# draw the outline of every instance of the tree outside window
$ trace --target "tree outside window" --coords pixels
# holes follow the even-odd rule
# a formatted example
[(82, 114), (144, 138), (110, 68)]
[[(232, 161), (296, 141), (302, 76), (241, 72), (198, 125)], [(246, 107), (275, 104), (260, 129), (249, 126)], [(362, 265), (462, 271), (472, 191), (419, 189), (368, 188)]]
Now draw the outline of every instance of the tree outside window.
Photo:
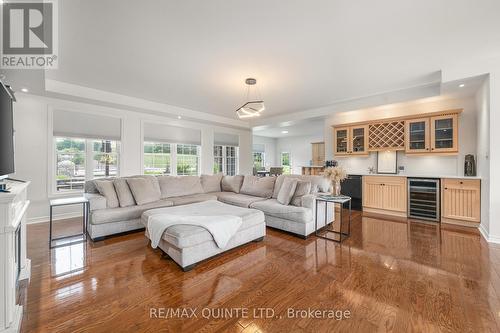
[(283, 173), (286, 174), (290, 174), (291, 172), (291, 162), (290, 153), (288, 152), (282, 152), (281, 155), (281, 165), (283, 168)]

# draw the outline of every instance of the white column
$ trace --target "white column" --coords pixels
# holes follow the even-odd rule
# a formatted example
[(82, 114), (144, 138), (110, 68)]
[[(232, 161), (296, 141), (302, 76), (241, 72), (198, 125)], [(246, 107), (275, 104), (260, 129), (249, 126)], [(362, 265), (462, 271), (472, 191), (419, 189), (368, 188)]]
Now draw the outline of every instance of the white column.
[(252, 132), (248, 131), (243, 133), (239, 135), (239, 173), (245, 175), (251, 175), (253, 167), (253, 158), (252, 154), (253, 148), (253, 139)]
[(139, 116), (135, 115), (128, 115), (122, 119), (121, 129), (122, 127), (121, 139), (120, 176), (124, 176), (137, 175), (143, 173), (143, 125)]
[(213, 174), (214, 160), (214, 155), (213, 151), (214, 147), (214, 130), (210, 128), (203, 128), (201, 132), (201, 173), (210, 175)]

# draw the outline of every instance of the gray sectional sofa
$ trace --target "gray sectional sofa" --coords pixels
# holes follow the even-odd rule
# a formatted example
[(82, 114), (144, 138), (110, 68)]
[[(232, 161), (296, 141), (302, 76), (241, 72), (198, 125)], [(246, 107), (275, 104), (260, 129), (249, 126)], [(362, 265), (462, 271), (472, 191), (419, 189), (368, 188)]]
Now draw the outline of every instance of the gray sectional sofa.
[[(304, 238), (314, 232), (315, 206), (315, 198), (318, 193), (328, 192), (330, 183), (320, 176), (282, 175), (278, 177), (232, 176), (213, 175), (191, 176), (161, 176), (142, 175), (127, 177), (92, 180), (85, 183), (85, 195), (90, 201), (90, 212), (88, 230), (90, 236), (95, 242), (107, 236), (145, 228), (140, 216), (146, 211), (157, 208), (183, 205), (211, 200), (216, 200), (230, 205), (254, 209), (264, 212), (266, 226), (286, 231)], [(295, 192), (290, 195), (290, 204), (284, 204), (280, 190), (285, 182), (288, 187), (291, 181), (284, 181), (288, 178), (298, 180)], [(319, 209), (318, 214), (319, 221), (324, 221), (323, 209)], [(333, 220), (334, 216), (328, 216), (329, 221)]]

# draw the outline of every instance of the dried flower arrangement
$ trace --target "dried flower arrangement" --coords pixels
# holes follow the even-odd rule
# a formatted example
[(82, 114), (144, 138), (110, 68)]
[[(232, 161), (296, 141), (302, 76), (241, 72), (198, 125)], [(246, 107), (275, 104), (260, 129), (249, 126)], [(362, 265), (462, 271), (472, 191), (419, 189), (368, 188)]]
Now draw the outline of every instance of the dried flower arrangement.
[(323, 174), (325, 178), (329, 179), (332, 184), (333, 192), (333, 194), (337, 196), (341, 194), (341, 189), (340, 182), (345, 179), (347, 178), (347, 173), (341, 166), (337, 166), (335, 167), (329, 167), (325, 169)]

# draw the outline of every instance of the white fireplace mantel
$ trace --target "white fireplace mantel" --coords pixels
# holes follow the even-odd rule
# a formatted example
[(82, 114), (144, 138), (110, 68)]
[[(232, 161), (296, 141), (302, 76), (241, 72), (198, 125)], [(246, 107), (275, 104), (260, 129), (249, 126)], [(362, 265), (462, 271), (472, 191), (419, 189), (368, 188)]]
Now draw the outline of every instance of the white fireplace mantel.
[[(27, 200), (27, 189), (30, 183), (24, 182), (6, 181), (11, 193), (0, 193), (0, 333), (9, 332), (18, 332), (21, 324), (23, 309), (21, 305), (16, 303), (17, 283), (19, 281), (30, 278), (31, 262), (27, 259), (26, 246), (26, 214), (29, 204), (29, 200)], [(21, 240), (20, 245), (20, 271), (18, 276), (16, 257), (16, 232), (19, 226)]]

